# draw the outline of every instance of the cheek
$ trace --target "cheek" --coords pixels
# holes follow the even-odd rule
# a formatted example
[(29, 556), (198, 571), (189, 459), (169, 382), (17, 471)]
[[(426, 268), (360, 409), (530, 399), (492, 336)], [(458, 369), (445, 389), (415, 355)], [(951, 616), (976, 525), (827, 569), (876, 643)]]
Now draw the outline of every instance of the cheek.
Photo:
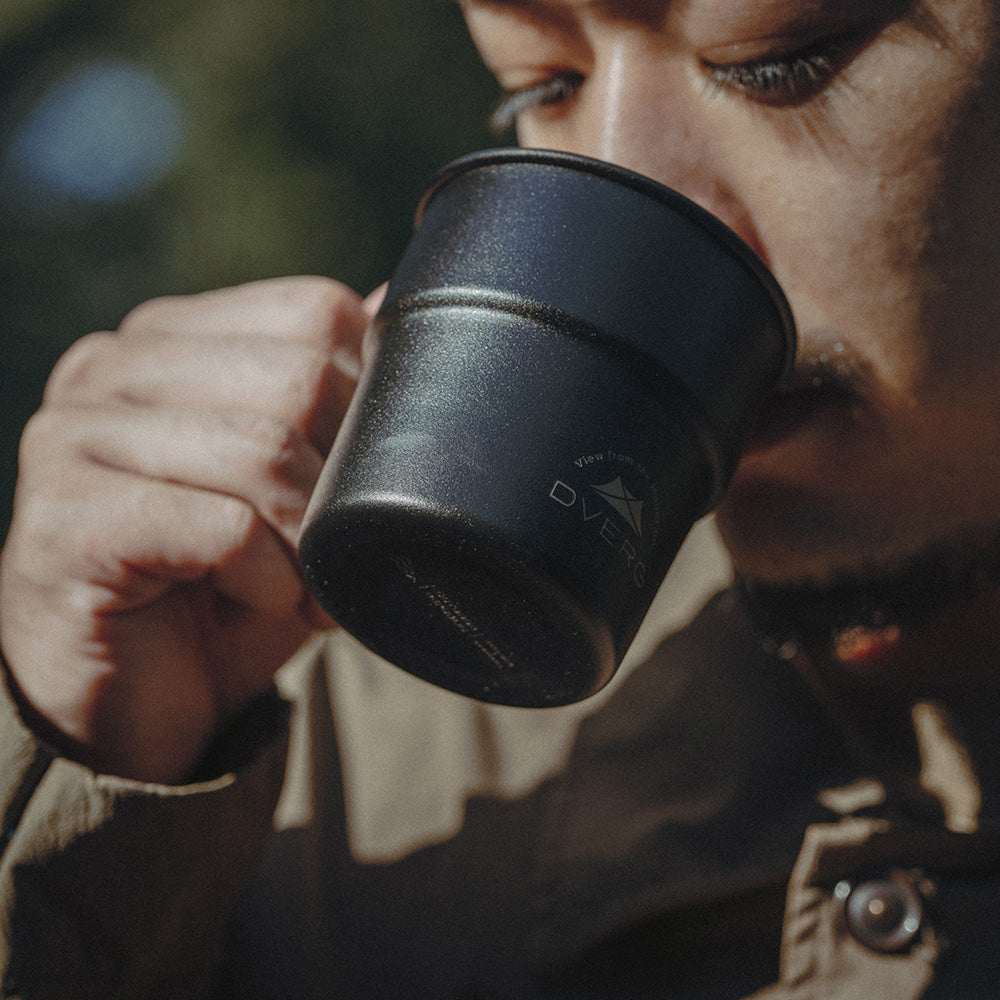
[(881, 369), (900, 366), (903, 346), (911, 361), (921, 354), (912, 333), (920, 324), (931, 288), (921, 256), (928, 236), (928, 182), (922, 177), (856, 177), (823, 164), (782, 178), (776, 213), (761, 226), (775, 275), (788, 296), (805, 343), (815, 334), (842, 337), (852, 342), (853, 347)]
[(936, 205), (934, 238), (925, 257), (938, 279), (941, 291), (932, 316), (935, 323), (950, 334), (941, 340), (938, 360), (942, 363), (958, 354), (977, 363), (981, 370), (1000, 361), (1000, 214), (1000, 67), (993, 62), (983, 76), (982, 85), (972, 100), (954, 116), (955, 126), (941, 160), (941, 187)]
[[(822, 328), (871, 338), (871, 352), (897, 351), (905, 341), (910, 365), (920, 365), (937, 350), (932, 330), (954, 327), (949, 291), (961, 279), (964, 313), (998, 282), (969, 279), (971, 261), (982, 274), (985, 260), (992, 266), (1000, 259), (999, 226), (985, 224), (984, 197), (968, 175), (975, 173), (980, 190), (992, 176), (997, 154), (983, 143), (984, 129), (971, 121), (983, 118), (980, 99), (972, 100), (955, 73), (929, 73), (924, 65), (923, 87), (844, 85), (810, 121), (800, 120), (794, 128), (785, 124), (776, 141), (783, 152), (772, 169), (759, 168), (760, 190), (755, 194), (758, 204), (771, 207), (757, 217), (777, 276), (788, 293), (801, 326)], [(1000, 134), (994, 109), (988, 131), (993, 145)], [(918, 64), (900, 69), (893, 78), (910, 80)], [(990, 185), (990, 202), (1000, 208), (1000, 185)]]

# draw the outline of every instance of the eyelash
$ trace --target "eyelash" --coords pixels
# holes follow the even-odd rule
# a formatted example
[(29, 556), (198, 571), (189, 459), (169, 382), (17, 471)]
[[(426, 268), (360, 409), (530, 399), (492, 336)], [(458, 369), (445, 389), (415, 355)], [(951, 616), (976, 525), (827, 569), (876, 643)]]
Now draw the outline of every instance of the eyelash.
[[(848, 60), (851, 50), (850, 41), (842, 38), (824, 40), (799, 51), (782, 56), (731, 64), (705, 63), (710, 85), (719, 90), (736, 90), (760, 102), (795, 104), (806, 100), (824, 88)], [(521, 113), (537, 107), (557, 105), (572, 98), (584, 82), (584, 75), (571, 71), (558, 74), (534, 84), (504, 92), (487, 121), (492, 131), (501, 134), (513, 126)]]
[(523, 112), (536, 107), (557, 105), (569, 100), (577, 92), (584, 81), (584, 75), (575, 71), (560, 73), (528, 86), (505, 91), (491, 113), (488, 123), (493, 132), (502, 133), (514, 125), (518, 116)]
[(756, 100), (766, 103), (796, 104), (805, 101), (823, 89), (847, 62), (852, 50), (849, 40), (836, 38), (822, 41), (796, 52), (781, 56), (741, 63), (725, 65), (706, 63), (710, 84), (717, 89), (737, 90)]

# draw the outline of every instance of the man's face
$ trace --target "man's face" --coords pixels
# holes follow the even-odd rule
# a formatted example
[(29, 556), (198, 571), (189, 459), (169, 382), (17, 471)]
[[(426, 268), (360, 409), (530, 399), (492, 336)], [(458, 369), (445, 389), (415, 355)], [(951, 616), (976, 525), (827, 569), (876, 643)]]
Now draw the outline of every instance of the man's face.
[(827, 582), (843, 576), (887, 571), (932, 547), (995, 537), (1000, 527), (1000, 84), (992, 0), (463, 0), (469, 25), (485, 60), (513, 97), (521, 143), (568, 150), (617, 162), (672, 186), (723, 219), (757, 250), (773, 271), (790, 300), (800, 334), (799, 373), (767, 411), (718, 513), (723, 536), (740, 572), (766, 583)]

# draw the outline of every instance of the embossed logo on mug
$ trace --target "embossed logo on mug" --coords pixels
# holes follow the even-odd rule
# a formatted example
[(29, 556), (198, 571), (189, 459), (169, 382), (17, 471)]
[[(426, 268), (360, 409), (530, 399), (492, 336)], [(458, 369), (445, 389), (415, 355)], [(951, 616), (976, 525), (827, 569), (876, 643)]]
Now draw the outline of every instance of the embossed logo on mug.
[[(637, 589), (643, 589), (647, 580), (647, 553), (650, 536), (655, 536), (655, 494), (644, 466), (632, 457), (611, 450), (590, 453), (574, 460), (573, 466), (583, 471), (585, 475), (567, 473), (553, 482), (548, 494), (550, 500), (578, 518), (584, 536), (589, 544), (596, 546), (594, 554), (596, 560), (606, 562), (609, 548), (620, 561), (626, 580)], [(617, 472), (612, 479), (605, 478), (611, 471)]]

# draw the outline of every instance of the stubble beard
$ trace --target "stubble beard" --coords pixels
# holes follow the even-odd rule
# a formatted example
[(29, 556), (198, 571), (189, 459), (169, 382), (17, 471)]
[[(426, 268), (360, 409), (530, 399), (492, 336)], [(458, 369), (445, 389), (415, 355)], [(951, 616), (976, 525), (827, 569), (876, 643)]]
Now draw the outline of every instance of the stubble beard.
[(737, 581), (753, 617), (777, 645), (792, 643), (814, 658), (827, 659), (847, 635), (897, 630), (906, 636), (937, 627), (943, 629), (950, 613), (990, 593), (1000, 593), (1000, 526), (989, 537), (965, 537), (933, 542), (906, 558), (887, 565), (873, 564), (836, 575), (821, 583), (806, 581), (783, 584), (765, 583), (740, 575)]

